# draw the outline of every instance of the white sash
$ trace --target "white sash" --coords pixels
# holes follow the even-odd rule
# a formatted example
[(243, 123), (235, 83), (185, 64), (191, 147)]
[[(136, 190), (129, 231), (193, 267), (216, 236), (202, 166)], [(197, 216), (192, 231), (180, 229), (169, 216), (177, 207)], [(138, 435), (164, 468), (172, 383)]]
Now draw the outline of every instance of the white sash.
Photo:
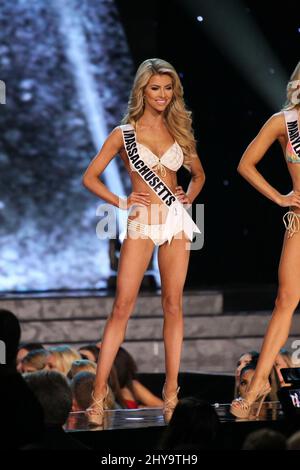
[(121, 131), (122, 130), (124, 145), (128, 158), (139, 174), (147, 184), (155, 193), (165, 205), (169, 207), (169, 209), (164, 228), (164, 236), (167, 237), (169, 244), (175, 234), (181, 231), (184, 231), (190, 240), (193, 241), (193, 232), (201, 233), (198, 227), (175, 195), (160, 177), (148, 167), (139, 154), (136, 141), (135, 131), (132, 125), (128, 124), (120, 126)]
[(287, 132), (290, 146), (293, 151), (293, 152), (300, 160), (300, 135), (298, 123), (298, 113), (296, 109), (294, 108), (295, 109), (284, 111)]

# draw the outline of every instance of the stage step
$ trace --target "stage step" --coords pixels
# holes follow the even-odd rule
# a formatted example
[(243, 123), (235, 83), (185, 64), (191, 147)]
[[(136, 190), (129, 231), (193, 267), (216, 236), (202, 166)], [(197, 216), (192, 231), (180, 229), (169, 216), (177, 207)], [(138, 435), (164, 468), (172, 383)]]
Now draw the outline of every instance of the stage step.
[[(187, 340), (196, 339), (220, 339), (262, 337), (266, 329), (271, 313), (272, 312), (257, 312), (254, 314), (235, 313), (234, 315), (210, 315), (206, 316), (200, 312), (196, 314), (185, 315), (185, 337)], [(27, 341), (33, 341), (37, 338), (44, 343), (70, 343), (97, 342), (101, 336), (107, 319), (96, 316), (90, 316), (80, 319), (62, 318), (58, 319), (28, 320), (22, 320), (22, 340)], [(158, 341), (162, 340), (162, 336), (163, 316), (140, 315), (133, 315), (129, 320), (126, 337), (128, 342)], [(295, 335), (300, 334), (300, 316), (295, 314), (291, 334)]]
[[(272, 310), (259, 310), (223, 311), (223, 293), (216, 291), (185, 292), (184, 299), (185, 328), (181, 370), (227, 372), (232, 372), (240, 353), (254, 349), (259, 350)], [(0, 301), (0, 307), (14, 311), (20, 320), (22, 331), (22, 342), (41, 342), (46, 345), (69, 344), (78, 347), (89, 342), (96, 342), (100, 340), (107, 317), (111, 311), (114, 299), (112, 295), (91, 294), (79, 292), (62, 296), (57, 293), (47, 296), (18, 295), (13, 298), (6, 295)], [(124, 345), (133, 355), (141, 372), (162, 372), (164, 368), (164, 355), (162, 331), (163, 319), (160, 293), (140, 293), (133, 314), (129, 322)], [(294, 316), (288, 347), (296, 339), (300, 337), (300, 316), (297, 312)]]
[[(111, 312), (114, 300), (114, 295), (104, 295), (100, 293), (92, 295), (88, 293), (74, 292), (73, 295), (64, 293), (61, 294), (55, 293), (42, 296), (35, 296), (27, 294), (12, 297), (8, 295), (2, 295), (0, 298), (0, 308), (5, 308), (15, 312), (21, 321), (58, 319), (95, 318), (106, 318)], [(183, 301), (183, 306), (185, 314), (199, 314), (199, 312), (206, 315), (215, 314), (221, 314), (223, 310), (223, 296), (221, 291), (185, 291)], [(161, 299), (160, 291), (153, 293), (141, 293), (138, 297), (133, 315), (145, 315), (158, 316), (162, 314)]]

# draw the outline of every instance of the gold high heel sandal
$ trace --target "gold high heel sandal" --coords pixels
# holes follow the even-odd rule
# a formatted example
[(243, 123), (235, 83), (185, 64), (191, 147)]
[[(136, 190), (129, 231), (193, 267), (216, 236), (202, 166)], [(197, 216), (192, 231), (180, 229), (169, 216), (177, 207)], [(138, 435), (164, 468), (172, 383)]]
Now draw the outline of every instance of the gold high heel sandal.
[(180, 387), (177, 388), (176, 392), (177, 393), (170, 397), (166, 397), (165, 390), (165, 384), (164, 384), (162, 392), (162, 397), (164, 402), (163, 407), (163, 411), (164, 419), (166, 423), (169, 423), (173, 414), (175, 408), (178, 402), (178, 395), (180, 388)]
[(108, 409), (108, 405), (107, 401), (109, 393), (109, 387), (107, 384), (106, 392), (104, 396), (102, 398), (96, 399), (94, 395), (94, 392), (92, 392), (92, 398), (93, 400), (91, 406), (87, 408), (85, 412), (89, 425), (94, 426), (100, 426), (103, 424), (104, 414), (104, 409)]
[(267, 396), (271, 391), (271, 387), (267, 386), (263, 391), (258, 393), (254, 401), (250, 402), (245, 398), (239, 397), (232, 401), (230, 409), (230, 413), (236, 417), (242, 419), (246, 419), (250, 417), (252, 407), (256, 403), (258, 403), (258, 407), (254, 416), (257, 419), (259, 416), (263, 403)]

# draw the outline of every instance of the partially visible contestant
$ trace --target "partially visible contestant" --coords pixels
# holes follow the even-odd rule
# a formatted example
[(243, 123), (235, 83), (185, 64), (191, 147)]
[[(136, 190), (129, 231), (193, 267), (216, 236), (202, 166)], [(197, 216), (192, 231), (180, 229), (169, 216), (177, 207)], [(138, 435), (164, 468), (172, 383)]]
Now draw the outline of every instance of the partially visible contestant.
[[(182, 86), (178, 75), (172, 65), (162, 59), (146, 59), (138, 68), (131, 92), (127, 112), (120, 126), (116, 127), (107, 138), (100, 151), (89, 165), (83, 177), (83, 185), (100, 198), (119, 208), (129, 211), (127, 222), (127, 235), (122, 244), (119, 261), (115, 299), (112, 311), (106, 323), (102, 340), (99, 358), (92, 405), (86, 412), (90, 424), (102, 424), (108, 388), (106, 383), (117, 352), (124, 339), (128, 321), (133, 310), (144, 274), (150, 262), (155, 245), (159, 246), (158, 253), (158, 262), (161, 279), (162, 305), (164, 316), (163, 335), (164, 339), (166, 376), (163, 392), (165, 418), (168, 422), (178, 401), (178, 377), (183, 337), (183, 321), (182, 300), (190, 253), (190, 242), (193, 238), (193, 232), (200, 231), (185, 209), (192, 203), (203, 187), (205, 178), (203, 169), (197, 154), (190, 113), (185, 106)], [(118, 153), (122, 159), (132, 182), (132, 192), (127, 199), (121, 199), (110, 191), (99, 179), (108, 164)], [(191, 180), (186, 193), (177, 184), (177, 172), (183, 164), (191, 173)], [(183, 220), (182, 227), (179, 219)]]
[[(299, 132), (300, 92), (300, 61), (294, 71), (287, 86), (287, 102), (281, 111), (271, 116), (245, 151), (238, 166), (238, 172), (261, 193), (272, 201), (282, 207), (289, 207), (289, 211), (285, 213), (283, 220), (286, 228), (278, 273), (278, 290), (273, 313), (266, 332), (255, 373), (245, 397), (234, 400), (231, 405), (231, 413), (237, 417), (242, 418), (249, 417), (253, 403), (259, 401), (257, 415), (265, 397), (269, 392), (268, 378), (276, 357), (288, 338), (293, 314), (300, 300), (300, 158), (300, 136)], [(269, 148), (277, 139), (281, 144), (294, 189), (288, 195), (282, 195), (266, 181), (256, 168), (257, 163), (262, 159)]]

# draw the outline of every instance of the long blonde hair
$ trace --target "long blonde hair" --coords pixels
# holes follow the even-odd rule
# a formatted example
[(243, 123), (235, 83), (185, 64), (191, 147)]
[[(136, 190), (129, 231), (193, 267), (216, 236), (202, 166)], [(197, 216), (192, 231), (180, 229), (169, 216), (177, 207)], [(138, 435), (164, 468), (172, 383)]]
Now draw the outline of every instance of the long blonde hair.
[[(294, 108), (300, 107), (300, 61), (299, 61), (294, 70), (291, 76), (287, 85), (287, 99), (284, 105), (283, 110), (290, 110)], [(294, 85), (297, 80), (299, 84)]]
[(57, 370), (58, 370), (66, 376), (71, 368), (73, 362), (82, 359), (78, 351), (74, 349), (67, 345), (60, 345), (62, 346), (53, 347), (49, 348), (49, 353), (55, 357)]
[(192, 126), (191, 112), (186, 109), (183, 97), (183, 88), (179, 77), (175, 69), (170, 63), (158, 58), (146, 59), (139, 67), (136, 73), (132, 89), (130, 94), (127, 113), (122, 120), (122, 124), (132, 124), (135, 128), (135, 124), (144, 112), (144, 101), (143, 97), (145, 88), (153, 75), (160, 74), (166, 74), (170, 76), (172, 80), (173, 90), (173, 96), (171, 101), (165, 111), (165, 119), (167, 127), (171, 134), (181, 147), (184, 155), (184, 166), (188, 171), (192, 171), (190, 167), (191, 163), (192, 155), (196, 153), (196, 143)]

